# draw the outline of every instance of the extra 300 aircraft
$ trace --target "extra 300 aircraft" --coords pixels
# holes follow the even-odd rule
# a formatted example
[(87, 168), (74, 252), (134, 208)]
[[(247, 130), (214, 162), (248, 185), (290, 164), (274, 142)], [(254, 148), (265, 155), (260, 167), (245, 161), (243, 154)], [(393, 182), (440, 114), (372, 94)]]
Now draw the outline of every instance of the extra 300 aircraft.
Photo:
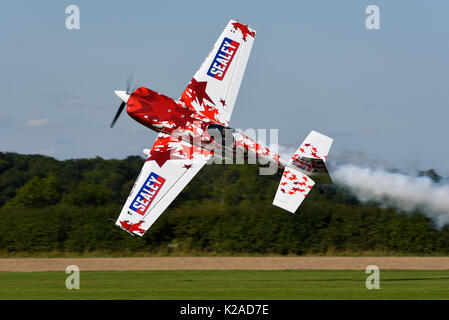
[(125, 91), (114, 91), (122, 102), (111, 124), (112, 127), (125, 106), (128, 114), (136, 121), (159, 133), (151, 150), (145, 149), (146, 161), (115, 224), (132, 234), (142, 236), (211, 157), (224, 150), (243, 153), (245, 158), (256, 156), (259, 163), (270, 163), (285, 169), (272, 204), (294, 213), (316, 182), (331, 183), (325, 163), (333, 139), (312, 130), (288, 162), (242, 133), (228, 127), (228, 126), (256, 33), (253, 29), (232, 19), (216, 42), (213, 48), (182, 94), (178, 101), (144, 87), (139, 88), (133, 92)]

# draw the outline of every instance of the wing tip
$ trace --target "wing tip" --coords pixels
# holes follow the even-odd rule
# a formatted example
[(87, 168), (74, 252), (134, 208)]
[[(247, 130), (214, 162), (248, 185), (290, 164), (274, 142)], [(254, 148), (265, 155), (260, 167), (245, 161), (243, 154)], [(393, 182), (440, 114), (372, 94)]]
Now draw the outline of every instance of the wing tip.
[(288, 207), (287, 203), (282, 202), (276, 199), (274, 199), (272, 204), (275, 206), (276, 206), (289, 212), (294, 214), (295, 213), (297, 208), (294, 210)]

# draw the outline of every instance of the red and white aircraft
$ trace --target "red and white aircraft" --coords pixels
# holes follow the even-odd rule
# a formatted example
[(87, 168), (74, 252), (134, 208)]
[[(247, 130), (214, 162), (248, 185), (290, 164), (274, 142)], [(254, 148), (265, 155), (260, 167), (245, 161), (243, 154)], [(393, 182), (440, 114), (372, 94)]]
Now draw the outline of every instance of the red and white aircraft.
[(246, 159), (255, 155), (259, 163), (270, 163), (285, 168), (273, 204), (294, 213), (316, 182), (331, 183), (330, 177), (324, 163), (332, 143), (332, 139), (317, 132), (312, 131), (291, 158), (287, 161), (243, 134), (228, 127), (231, 116), (256, 33), (252, 28), (231, 19), (218, 39), (213, 48), (182, 94), (178, 101), (144, 87), (139, 88), (133, 92), (125, 91), (114, 91), (122, 102), (116, 115), (111, 123), (112, 127), (125, 106), (128, 114), (139, 123), (159, 133), (151, 150), (145, 149), (146, 161), (116, 222), (118, 226), (132, 234), (142, 236), (211, 157), (231, 150), (231, 154), (242, 153)]

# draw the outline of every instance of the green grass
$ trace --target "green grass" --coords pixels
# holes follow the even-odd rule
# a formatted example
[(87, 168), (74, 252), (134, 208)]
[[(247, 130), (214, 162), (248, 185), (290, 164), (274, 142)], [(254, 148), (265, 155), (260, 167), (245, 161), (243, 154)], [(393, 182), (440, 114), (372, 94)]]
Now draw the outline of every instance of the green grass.
[(80, 290), (68, 290), (65, 286), (65, 280), (68, 275), (63, 272), (0, 273), (0, 299), (449, 299), (449, 271), (402, 271), (380, 270), (380, 290), (366, 290), (365, 283), (367, 275), (364, 271), (307, 271), (158, 271), (80, 272)]

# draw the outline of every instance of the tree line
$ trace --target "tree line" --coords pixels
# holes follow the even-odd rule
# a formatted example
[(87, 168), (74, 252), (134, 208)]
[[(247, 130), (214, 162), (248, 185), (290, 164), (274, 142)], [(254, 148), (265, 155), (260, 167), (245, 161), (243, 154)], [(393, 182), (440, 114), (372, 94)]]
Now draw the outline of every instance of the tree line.
[[(116, 227), (114, 223), (144, 162), (141, 157), (131, 156), (122, 160), (105, 160), (101, 158), (61, 160), (39, 155), (24, 155), (13, 153), (0, 153), (0, 255), (49, 253), (60, 254), (80, 254), (99, 253), (119, 255), (158, 254), (184, 254), (188, 255), (205, 254), (230, 255), (263, 254), (284, 255), (324, 254), (399, 254), (444, 255), (449, 253), (449, 225), (437, 230), (432, 221), (419, 212), (406, 214), (394, 208), (382, 208), (376, 203), (362, 204), (346, 190), (335, 185), (326, 185), (315, 187), (296, 213), (291, 214), (271, 204), (280, 179), (280, 173), (272, 176), (259, 176), (257, 166), (243, 165), (206, 165), (148, 231), (143, 238), (133, 237)], [(434, 170), (420, 173), (439, 178)]]

